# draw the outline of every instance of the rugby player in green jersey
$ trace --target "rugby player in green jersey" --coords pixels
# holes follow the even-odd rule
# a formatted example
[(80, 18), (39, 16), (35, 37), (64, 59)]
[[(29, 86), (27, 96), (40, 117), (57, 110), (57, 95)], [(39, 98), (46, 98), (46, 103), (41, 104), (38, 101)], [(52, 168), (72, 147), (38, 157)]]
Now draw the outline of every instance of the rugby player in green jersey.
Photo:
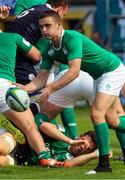
[[(95, 99), (92, 105), (91, 110), (91, 117), (96, 133), (99, 152), (99, 162), (97, 167), (93, 171), (89, 172), (91, 174), (99, 172), (112, 172), (110, 165), (109, 158), (109, 131), (108, 124), (113, 130), (114, 128), (117, 132), (125, 133), (125, 116), (118, 118), (117, 114), (114, 112), (114, 108), (113, 106), (117, 98), (124, 83), (125, 75), (125, 69), (120, 59), (114, 54), (102, 48), (89, 39), (85, 36), (75, 31), (69, 30), (64, 30), (61, 24), (61, 20), (58, 14), (54, 11), (50, 11), (43, 14), (40, 18), (39, 23), (43, 37), (48, 38), (50, 41), (42, 53), (43, 57), (41, 67), (41, 71), (37, 77), (30, 83), (23, 88), (28, 91), (35, 91), (35, 90), (43, 87), (43, 78), (47, 77), (49, 70), (54, 62), (55, 61), (65, 64), (69, 64), (69, 70), (66, 72), (56, 81), (47, 85), (43, 90), (40, 101), (45, 101), (49, 97), (48, 101), (43, 104), (43, 111), (49, 118), (53, 118), (61, 109), (58, 107), (65, 107), (62, 104), (62, 99), (60, 102), (58, 98), (58, 93), (61, 88), (63, 88), (70, 83), (79, 76), (80, 70), (88, 72), (92, 76), (94, 80), (94, 87)], [(121, 147), (123, 147), (123, 153), (125, 156), (125, 144)], [(84, 84), (89, 83), (81, 81)], [(121, 143), (123, 139), (119, 139)], [(80, 90), (79, 96), (81, 92)], [(49, 111), (51, 108), (51, 112)]]
[[(72, 167), (79, 166), (83, 165), (94, 158), (97, 158), (99, 152), (95, 151), (97, 148), (96, 140), (94, 131), (89, 131), (82, 135), (77, 137), (78, 138), (84, 139), (86, 142), (86, 147), (84, 144), (73, 147), (67, 146), (69, 145), (65, 143), (54, 138), (52, 137), (54, 137), (53, 132), (55, 135), (55, 131), (58, 131), (58, 133), (62, 132), (65, 135), (71, 138), (72, 138), (72, 135), (70, 131), (68, 126), (63, 126), (58, 124), (56, 120), (52, 120), (52, 123), (51, 123), (44, 121), (41, 124), (40, 121), (41, 117), (42, 118), (41, 113), (38, 113), (35, 117), (35, 121), (39, 130), (40, 131), (45, 142), (46, 146), (50, 151), (53, 158), (60, 161), (64, 161), (65, 163), (65, 167)], [(32, 155), (27, 159), (29, 159), (28, 162), (29, 165), (38, 165), (38, 159), (35, 154), (36, 153), (32, 153)]]

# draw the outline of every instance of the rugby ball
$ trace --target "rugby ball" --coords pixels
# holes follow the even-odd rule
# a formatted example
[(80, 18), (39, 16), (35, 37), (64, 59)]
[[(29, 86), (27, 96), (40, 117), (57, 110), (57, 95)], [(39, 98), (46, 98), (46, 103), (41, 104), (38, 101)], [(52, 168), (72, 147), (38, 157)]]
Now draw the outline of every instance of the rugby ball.
[(22, 112), (28, 109), (30, 105), (30, 99), (27, 92), (20, 88), (16, 87), (12, 87), (8, 89), (6, 93), (6, 101), (8, 105), (10, 108), (11, 109), (18, 112)]

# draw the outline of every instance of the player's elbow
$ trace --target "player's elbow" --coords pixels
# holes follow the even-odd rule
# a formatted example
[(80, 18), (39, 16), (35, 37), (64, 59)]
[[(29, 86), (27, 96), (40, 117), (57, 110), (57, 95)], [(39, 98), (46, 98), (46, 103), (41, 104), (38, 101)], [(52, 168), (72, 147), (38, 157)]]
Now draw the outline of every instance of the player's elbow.
[(32, 62), (34, 65), (38, 64), (41, 60), (41, 53), (39, 52), (37, 53), (36, 53), (32, 59)]
[(37, 48), (33, 46), (29, 52), (27, 53), (27, 57), (31, 59), (33, 64), (38, 64), (40, 62), (41, 58), (41, 54), (39, 50)]
[(33, 60), (34, 64), (38, 64), (41, 60), (41, 54), (42, 53), (38, 52), (35, 57), (35, 58), (34, 62)]

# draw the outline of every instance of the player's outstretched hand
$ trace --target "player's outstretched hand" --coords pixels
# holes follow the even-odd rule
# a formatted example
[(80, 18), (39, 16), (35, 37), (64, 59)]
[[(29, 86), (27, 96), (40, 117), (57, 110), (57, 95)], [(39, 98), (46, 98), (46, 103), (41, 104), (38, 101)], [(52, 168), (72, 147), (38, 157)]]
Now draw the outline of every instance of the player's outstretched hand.
[(9, 12), (11, 8), (7, 6), (0, 6), (0, 19), (5, 19), (9, 16)]

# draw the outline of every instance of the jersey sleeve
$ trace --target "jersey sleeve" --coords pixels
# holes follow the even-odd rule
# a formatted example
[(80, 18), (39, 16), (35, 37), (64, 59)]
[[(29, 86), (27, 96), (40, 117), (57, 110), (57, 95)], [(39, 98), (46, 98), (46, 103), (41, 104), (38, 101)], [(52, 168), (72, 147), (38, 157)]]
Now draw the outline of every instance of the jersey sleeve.
[(24, 3), (19, 0), (17, 0), (15, 5), (14, 12), (15, 15), (19, 15), (21, 12), (25, 10), (25, 8), (23, 4)]
[(81, 39), (77, 37), (78, 38), (74, 38), (70, 39), (71, 40), (67, 42), (67, 46), (68, 52), (67, 60), (70, 61), (78, 58), (82, 59), (83, 55), (83, 44)]
[(15, 34), (16, 38), (17, 47), (20, 49), (26, 54), (31, 50), (32, 46), (33, 45), (29, 44), (31, 43), (26, 40), (21, 36), (17, 34), (16, 35)]

